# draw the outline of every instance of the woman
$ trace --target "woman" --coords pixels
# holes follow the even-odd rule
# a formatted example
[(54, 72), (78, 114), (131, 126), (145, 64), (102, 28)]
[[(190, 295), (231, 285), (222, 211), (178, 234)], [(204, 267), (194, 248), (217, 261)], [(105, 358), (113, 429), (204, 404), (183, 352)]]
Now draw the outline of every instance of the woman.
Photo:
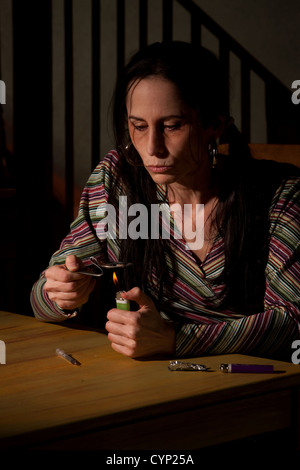
[[(94, 256), (98, 262), (119, 260), (133, 262), (134, 268), (127, 280), (127, 291), (123, 296), (138, 306), (134, 311), (125, 312), (114, 308), (108, 312), (106, 327), (113, 349), (132, 358), (165, 355), (186, 356), (231, 353), (242, 353), (278, 357), (290, 357), (292, 340), (299, 338), (300, 311), (299, 285), (300, 181), (297, 168), (252, 159), (248, 148), (229, 116), (227, 81), (219, 62), (209, 51), (180, 42), (154, 44), (137, 53), (130, 61), (117, 83), (114, 99), (114, 126), (117, 150), (110, 152), (93, 172), (83, 192), (78, 216), (58, 252), (53, 255), (50, 264), (32, 290), (32, 304), (36, 317), (42, 320), (60, 321), (74, 315), (88, 299), (96, 283), (92, 278), (76, 272)], [(163, 236), (164, 215), (160, 215), (160, 237), (151, 237), (151, 216), (146, 237), (121, 237), (118, 231), (122, 214), (118, 204), (125, 195), (128, 208), (137, 203), (151, 212), (153, 205), (166, 208), (170, 224), (169, 237)], [(118, 215), (116, 237), (102, 237), (99, 228), (104, 220), (107, 204), (115, 207)], [(223, 154), (217, 151), (217, 141), (229, 150)], [(197, 209), (204, 206), (201, 219), (197, 219)], [(178, 214), (182, 216), (183, 222), (178, 231)], [(191, 209), (188, 218), (183, 213), (186, 207)]]

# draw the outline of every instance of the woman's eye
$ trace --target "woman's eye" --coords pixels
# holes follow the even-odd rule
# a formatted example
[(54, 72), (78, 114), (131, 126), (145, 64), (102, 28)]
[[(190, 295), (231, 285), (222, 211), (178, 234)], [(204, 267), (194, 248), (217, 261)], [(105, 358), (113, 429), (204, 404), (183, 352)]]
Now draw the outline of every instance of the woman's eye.
[(141, 132), (142, 131), (146, 130), (147, 128), (147, 126), (145, 125), (138, 125), (134, 124), (134, 129)]
[[(182, 122), (177, 122), (179, 123), (169, 124), (162, 124), (160, 127), (161, 132), (169, 131), (170, 132), (174, 131), (182, 127)], [(135, 131), (141, 132), (145, 131), (148, 129), (148, 125), (146, 124), (131, 123)]]
[(168, 131), (172, 131), (176, 130), (180, 128), (182, 124), (181, 122), (177, 122), (179, 123), (164, 125), (164, 129)]

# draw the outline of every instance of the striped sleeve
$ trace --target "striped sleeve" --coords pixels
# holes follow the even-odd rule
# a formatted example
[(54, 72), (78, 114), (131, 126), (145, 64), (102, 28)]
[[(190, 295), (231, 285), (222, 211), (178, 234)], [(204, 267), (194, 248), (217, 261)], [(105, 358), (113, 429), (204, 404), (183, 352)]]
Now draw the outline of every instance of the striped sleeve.
[(300, 180), (291, 179), (277, 191), (270, 209), (270, 236), (269, 255), (266, 270), (266, 288), (264, 302), (264, 311), (237, 319), (230, 319), (210, 324), (194, 324), (190, 323), (177, 326), (176, 352), (178, 356), (238, 353), (275, 356), (286, 354), (291, 348), (292, 340), (299, 338), (300, 328), (300, 198)]
[[(92, 255), (100, 260), (107, 257), (107, 247), (106, 240), (100, 240), (97, 234), (98, 225), (100, 221), (104, 216), (99, 209), (107, 203), (108, 196), (115, 172), (116, 163), (118, 158), (116, 153), (112, 152), (105, 157), (98, 165), (90, 177), (83, 191), (81, 198), (78, 215), (71, 225), (69, 233), (62, 242), (58, 251), (54, 253), (50, 261), (49, 266), (51, 266), (64, 263), (67, 256), (73, 254), (80, 258), (85, 265), (90, 264), (89, 259)], [(35, 317), (40, 320), (49, 321), (62, 321), (77, 314), (74, 312), (67, 314), (51, 301), (43, 288), (45, 284), (46, 280), (44, 271), (33, 287), (31, 293), (31, 303)]]

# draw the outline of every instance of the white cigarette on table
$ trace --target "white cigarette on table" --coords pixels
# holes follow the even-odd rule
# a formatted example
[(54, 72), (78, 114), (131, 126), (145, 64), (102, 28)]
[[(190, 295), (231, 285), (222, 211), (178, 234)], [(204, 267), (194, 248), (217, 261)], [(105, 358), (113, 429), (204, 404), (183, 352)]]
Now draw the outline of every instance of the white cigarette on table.
[(75, 359), (71, 356), (67, 354), (64, 350), (58, 348), (57, 347), (56, 352), (57, 355), (62, 357), (72, 364), (75, 365), (80, 365), (80, 362)]

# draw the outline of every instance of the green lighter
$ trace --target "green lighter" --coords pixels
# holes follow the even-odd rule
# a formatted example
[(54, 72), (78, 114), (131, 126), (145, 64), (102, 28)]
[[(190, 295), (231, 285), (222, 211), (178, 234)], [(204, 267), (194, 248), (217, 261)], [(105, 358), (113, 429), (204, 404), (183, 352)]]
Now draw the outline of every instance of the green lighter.
[(125, 292), (123, 291), (118, 291), (116, 294), (116, 307), (119, 309), (125, 310), (129, 311), (130, 309), (130, 301), (127, 300), (122, 297), (122, 292)]

